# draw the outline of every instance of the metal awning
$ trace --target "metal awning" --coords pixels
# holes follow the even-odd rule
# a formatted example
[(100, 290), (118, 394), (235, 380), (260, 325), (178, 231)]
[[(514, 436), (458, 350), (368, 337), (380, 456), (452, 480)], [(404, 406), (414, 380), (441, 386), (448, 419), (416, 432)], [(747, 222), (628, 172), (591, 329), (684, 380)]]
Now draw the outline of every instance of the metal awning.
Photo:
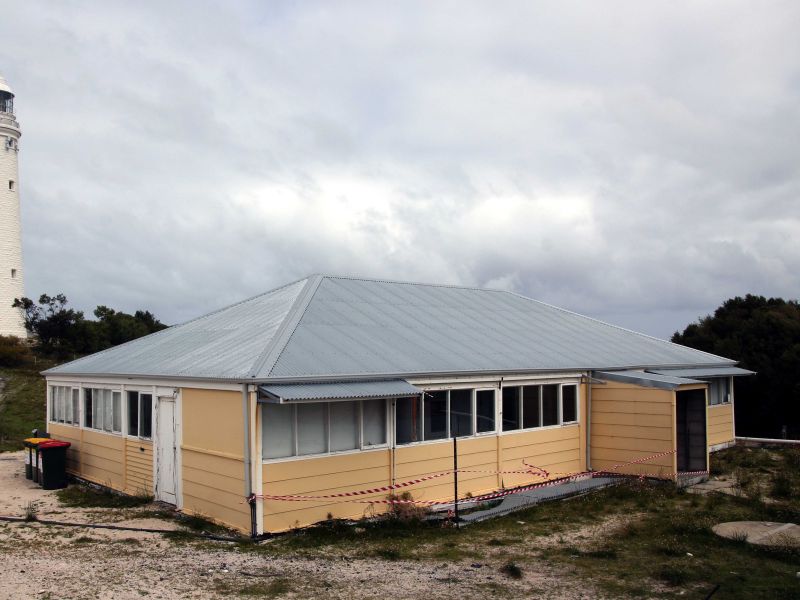
[(402, 397), (421, 394), (422, 390), (410, 384), (404, 380), (385, 380), (383, 381), (333, 382), (321, 383), (273, 384), (264, 384), (259, 386), (260, 395), (259, 402), (278, 403), (333, 401)]
[(668, 375), (664, 375), (632, 370), (626, 370), (624, 371), (602, 371), (594, 372), (594, 376), (599, 379), (631, 384), (646, 387), (669, 390), (673, 390), (683, 385), (700, 384), (704, 384), (708, 382), (694, 379)]
[(673, 369), (649, 369), (648, 372), (676, 377), (702, 377), (700, 378), (712, 377), (747, 376), (756, 374), (755, 372), (733, 366), (721, 366), (717, 367), (696, 367)]

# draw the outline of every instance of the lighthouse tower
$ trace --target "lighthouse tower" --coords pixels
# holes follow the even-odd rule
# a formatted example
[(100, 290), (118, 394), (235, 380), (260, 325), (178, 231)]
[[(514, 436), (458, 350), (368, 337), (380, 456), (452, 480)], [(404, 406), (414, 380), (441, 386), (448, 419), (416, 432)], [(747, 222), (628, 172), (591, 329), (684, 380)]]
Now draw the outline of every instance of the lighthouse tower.
[(19, 139), (21, 135), (21, 130), (14, 113), (14, 93), (0, 74), (0, 335), (26, 336), (22, 311), (12, 307), (14, 299), (24, 296), (21, 236), (18, 166)]

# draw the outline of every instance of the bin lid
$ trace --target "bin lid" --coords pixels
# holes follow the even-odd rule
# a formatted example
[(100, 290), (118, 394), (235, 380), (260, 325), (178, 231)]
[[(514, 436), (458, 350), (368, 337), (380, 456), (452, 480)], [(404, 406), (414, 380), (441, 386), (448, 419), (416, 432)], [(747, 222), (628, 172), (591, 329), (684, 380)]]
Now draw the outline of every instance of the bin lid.
[(72, 443), (68, 442), (55, 440), (48, 440), (47, 442), (43, 442), (38, 445), (40, 450), (44, 449), (59, 448), (63, 447), (64, 448), (70, 447)]
[(40, 444), (44, 442), (47, 442), (54, 441), (50, 438), (28, 438), (23, 440), (25, 444), (30, 444), (31, 446), (35, 446)]

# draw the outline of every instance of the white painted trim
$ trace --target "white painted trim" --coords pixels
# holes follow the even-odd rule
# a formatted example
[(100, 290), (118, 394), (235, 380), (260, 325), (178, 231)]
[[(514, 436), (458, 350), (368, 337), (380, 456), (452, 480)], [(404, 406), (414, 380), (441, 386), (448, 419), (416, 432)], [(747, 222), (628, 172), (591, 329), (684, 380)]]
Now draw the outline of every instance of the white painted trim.
[[(291, 462), (307, 459), (315, 459), (333, 457), (373, 452), (391, 450), (387, 444), (383, 446), (370, 446), (363, 449), (358, 449), (339, 451), (321, 454), (313, 454), (267, 459), (261, 459), (261, 464), (264, 465)], [(438, 441), (448, 441), (446, 440), (435, 440)], [(405, 447), (406, 445), (400, 446)]]
[(175, 399), (175, 409), (174, 413), (175, 425), (175, 442), (176, 446), (175, 453), (176, 500), (176, 507), (181, 510), (184, 504), (183, 497), (182, 453), (183, 438), (182, 419), (182, 391), (179, 387)]
[(106, 377), (57, 374), (45, 375), (46, 381), (64, 381), (66, 385), (74, 385), (77, 381), (89, 387), (96, 387), (129, 385), (133, 388), (149, 388), (156, 386), (170, 388), (205, 389), (223, 391), (241, 391), (241, 384), (233, 383), (222, 383), (207, 381), (190, 381), (175, 379), (117, 377), (111, 376)]

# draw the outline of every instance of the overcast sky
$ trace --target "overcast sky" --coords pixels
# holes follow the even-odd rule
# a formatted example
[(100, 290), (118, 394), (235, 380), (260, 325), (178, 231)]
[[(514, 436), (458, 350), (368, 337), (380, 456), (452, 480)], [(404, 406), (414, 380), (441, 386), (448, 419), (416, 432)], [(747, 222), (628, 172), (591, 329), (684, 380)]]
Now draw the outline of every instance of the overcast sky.
[(17, 114), (23, 130), (20, 158), (26, 293), (63, 293), (88, 315), (97, 303), (123, 310), (148, 309), (173, 324), (315, 272), (504, 288), (663, 338), (730, 298), (748, 293), (798, 298), (800, 274), (800, 2), (782, 2), (390, 2), (53, 2), (0, 0), (0, 72), (15, 90)]

